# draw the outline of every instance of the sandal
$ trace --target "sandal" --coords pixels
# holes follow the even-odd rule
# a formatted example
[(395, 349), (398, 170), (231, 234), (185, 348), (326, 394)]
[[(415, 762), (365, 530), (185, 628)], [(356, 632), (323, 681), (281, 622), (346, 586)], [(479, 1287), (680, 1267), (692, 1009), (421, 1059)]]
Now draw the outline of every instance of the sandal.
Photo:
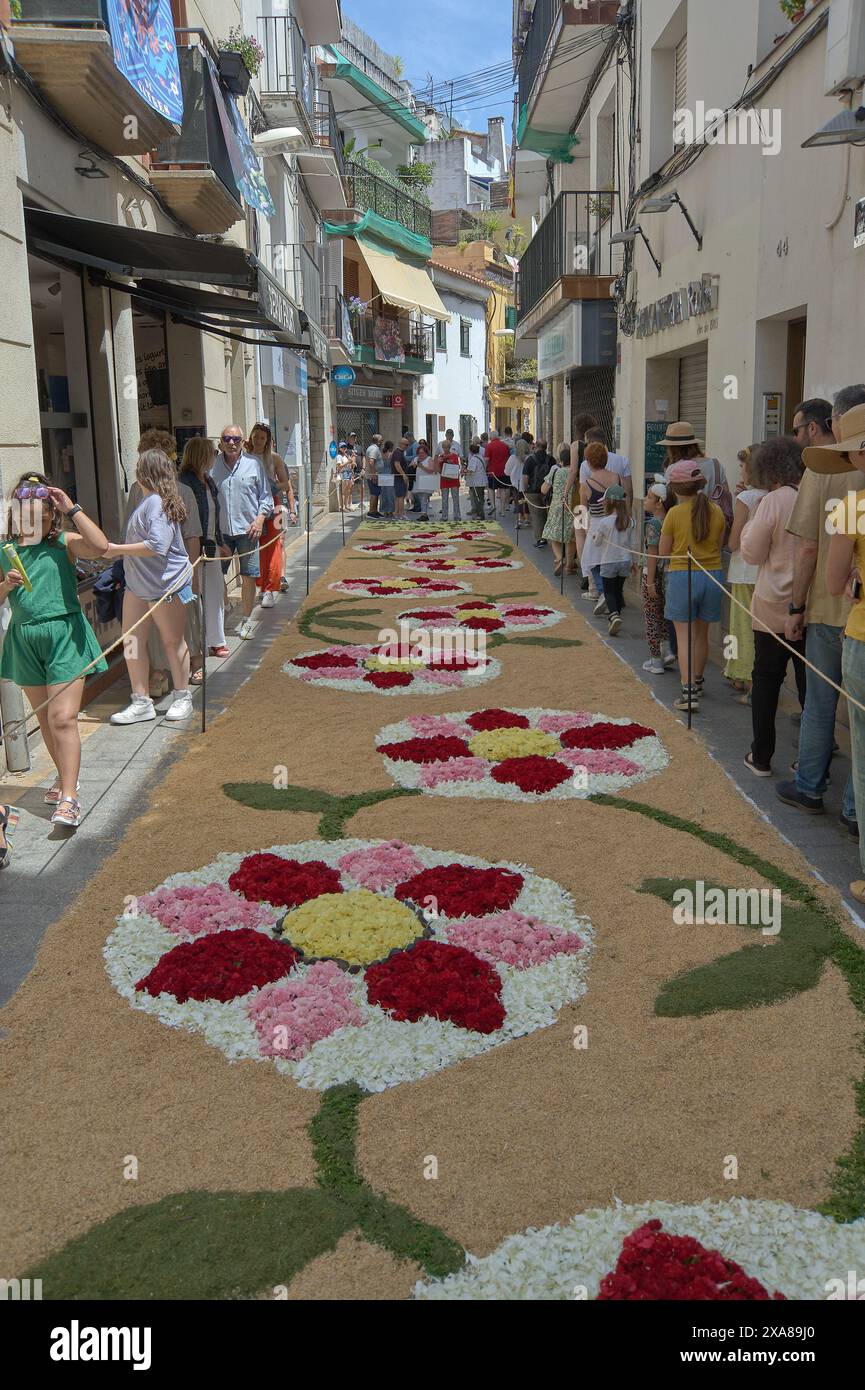
[(0, 808), (0, 830), (4, 843), (0, 848), (0, 869), (7, 867), (11, 859), (12, 849), (8, 837), (15, 831), (21, 815), (16, 808), (10, 805), (2, 804)]
[[(51, 818), (51, 823), (69, 828), (78, 828), (81, 821), (81, 808), (80, 803), (77, 799), (65, 797), (61, 799)], [(69, 810), (62, 810), (67, 806)]]
[(190, 675), (189, 680), (189, 684), (192, 686), (202, 686), (204, 679), (204, 674), (201, 668)]
[[(56, 781), (46, 792), (44, 796), (44, 804), (57, 806), (61, 799), (61, 788)], [(80, 780), (76, 785), (76, 792), (80, 791)]]
[(214, 657), (224, 658), (230, 656), (230, 650), (225, 644), (217, 647), (210, 647), (209, 654)]

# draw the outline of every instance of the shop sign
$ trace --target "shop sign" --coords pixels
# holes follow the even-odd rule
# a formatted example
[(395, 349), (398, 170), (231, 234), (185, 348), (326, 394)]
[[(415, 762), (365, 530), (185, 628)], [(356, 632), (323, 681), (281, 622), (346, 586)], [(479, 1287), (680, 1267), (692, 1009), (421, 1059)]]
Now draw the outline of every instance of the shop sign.
[(386, 392), (379, 388), (368, 386), (352, 386), (340, 394), (340, 405), (356, 404), (388, 409), (393, 407), (393, 394)]
[(570, 306), (564, 313), (560, 314), (547, 326), (538, 331), (538, 371), (539, 379), (551, 378), (579, 364), (577, 325), (577, 306)]
[(335, 367), (332, 372), (332, 379), (337, 387), (343, 388), (352, 386), (356, 380), (356, 373), (353, 367), (346, 365)]
[(308, 320), (306, 329), (309, 339), (311, 350), (318, 361), (325, 366), (330, 365), (330, 352), (327, 338), (318, 326), (312, 320)]
[(865, 198), (861, 198), (855, 205), (854, 214), (854, 235), (853, 246), (856, 248), (865, 245)]
[(289, 334), (297, 340), (300, 336), (300, 330), (298, 310), (263, 266), (258, 265), (258, 300), (261, 310), (279, 331)]
[(262, 385), (279, 388), (302, 396), (306, 395), (308, 386), (308, 372), (305, 356), (290, 349), (262, 346), (260, 350), (260, 369)]
[(710, 313), (717, 309), (719, 296), (719, 278), (706, 273), (701, 279), (690, 282), (687, 288), (680, 288), (638, 311), (635, 336), (639, 339), (678, 325), (691, 318)]

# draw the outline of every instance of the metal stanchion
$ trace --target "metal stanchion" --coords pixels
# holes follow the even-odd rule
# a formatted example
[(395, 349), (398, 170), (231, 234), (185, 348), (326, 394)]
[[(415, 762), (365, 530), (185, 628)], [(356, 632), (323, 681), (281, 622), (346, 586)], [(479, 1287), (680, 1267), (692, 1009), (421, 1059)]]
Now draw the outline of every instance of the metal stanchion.
[(310, 587), (310, 534), (311, 512), (311, 498), (307, 495), (306, 502), (306, 593), (308, 597)]
[(691, 728), (691, 692), (694, 686), (693, 675), (693, 671), (691, 671), (691, 549), (688, 545), (688, 728)]
[(566, 517), (566, 498), (563, 486), (562, 497), (562, 527), (561, 540), (562, 548), (560, 578), (560, 592), (564, 596), (564, 582), (566, 562), (566, 543), (565, 539)]
[(345, 511), (343, 495), (343, 486), (341, 480), (339, 484), (340, 490), (340, 507), (342, 531), (342, 546), (345, 547)]
[(201, 705), (201, 730), (202, 734), (206, 733), (207, 664), (208, 647), (206, 625), (206, 610), (205, 597), (207, 581), (208, 562), (205, 558), (199, 566), (200, 580), (198, 600), (201, 632), (202, 662)]

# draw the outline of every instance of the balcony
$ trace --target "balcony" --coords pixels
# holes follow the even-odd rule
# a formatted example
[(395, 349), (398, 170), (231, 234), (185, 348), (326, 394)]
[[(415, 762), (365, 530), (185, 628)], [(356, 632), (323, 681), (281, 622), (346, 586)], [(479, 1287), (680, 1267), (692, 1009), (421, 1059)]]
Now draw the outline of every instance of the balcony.
[(529, 337), (567, 301), (587, 299), (609, 300), (610, 284), (622, 266), (622, 248), (611, 246), (612, 222), (611, 212), (616, 195), (607, 190), (562, 193), (556, 199), (520, 259), (518, 290), (517, 337)]
[(619, 6), (618, 0), (588, 0), (580, 6), (567, 0), (537, 0), (529, 19), (525, 5), (520, 7), (529, 22), (516, 70), (519, 111), (525, 111), (532, 126), (540, 131), (568, 133), (588, 84), (601, 56), (602, 48), (590, 41), (600, 36), (596, 31), (608, 26), (613, 38)]
[(403, 371), (429, 375), (433, 370), (434, 358), (434, 330), (415, 316), (408, 315), (397, 317), (367, 313), (351, 314), (351, 327), (354, 338), (353, 362), (357, 364), (396, 367)]
[(15, 22), (13, 32), (16, 61), (25, 69), (60, 116), (96, 146), (114, 155), (143, 154), (177, 132), (177, 124), (148, 104), (115, 64), (114, 49), (103, 0), (23, 0), (24, 18)]
[(369, 210), (387, 221), (396, 223), (411, 233), (430, 241), (432, 228), (432, 213), (429, 205), (417, 199), (397, 177), (386, 178), (356, 161), (349, 160), (346, 164), (346, 190), (349, 207), (361, 215)]
[(339, 52), (393, 98), (405, 105), (407, 102), (405, 85), (372, 60), (356, 45), (345, 36), (341, 36), (338, 42)]
[(293, 8), (298, 17), (307, 43), (311, 45), (327, 44), (338, 41), (341, 36), (343, 25), (340, 0), (293, 0)]
[(257, 21), (257, 37), (266, 54), (259, 73), (260, 97), (265, 116), (271, 128), (298, 126), (313, 140), (317, 82), (316, 66), (296, 20), (290, 16), (260, 16)]
[(332, 289), (322, 296), (321, 322), (330, 344), (333, 360), (349, 365), (355, 362), (355, 341), (350, 311), (343, 295), (338, 289)]
[(329, 93), (320, 92), (313, 111), (313, 145), (297, 155), (298, 168), (306, 180), (309, 196), (321, 212), (331, 221), (342, 222), (348, 205), (344, 177), (346, 169), (343, 139), (337, 121), (332, 99)]
[(198, 43), (178, 49), (184, 105), (183, 125), (180, 134), (158, 143), (150, 173), (151, 184), (175, 214), (195, 232), (212, 234), (225, 232), (243, 216), (243, 208), (230, 163), (215, 93), (208, 69), (202, 34)]
[[(398, 162), (404, 160), (406, 139), (413, 144), (424, 144), (429, 137), (428, 129), (415, 113), (410, 89), (367, 55), (347, 33), (337, 44), (331, 44), (319, 68), (322, 79), (334, 92), (339, 112), (344, 113), (349, 124), (355, 116), (360, 128), (366, 130), (370, 125), (370, 111), (374, 116), (375, 139), (380, 141), (384, 155)], [(352, 29), (352, 33), (360, 38), (362, 32)]]

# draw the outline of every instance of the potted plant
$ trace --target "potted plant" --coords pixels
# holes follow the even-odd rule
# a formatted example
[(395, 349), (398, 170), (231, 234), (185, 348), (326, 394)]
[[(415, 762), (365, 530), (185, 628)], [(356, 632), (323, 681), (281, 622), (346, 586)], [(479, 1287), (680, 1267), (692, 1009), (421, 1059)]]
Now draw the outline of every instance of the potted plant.
[(251, 77), (257, 75), (265, 55), (263, 49), (254, 36), (245, 34), (238, 25), (230, 31), (227, 39), (220, 41), (219, 54), (219, 68), (221, 80), (228, 90), (238, 96), (243, 96), (248, 89)]
[(784, 15), (793, 23), (797, 23), (804, 17), (805, 11), (805, 4), (804, 0), (779, 0), (779, 7)]

